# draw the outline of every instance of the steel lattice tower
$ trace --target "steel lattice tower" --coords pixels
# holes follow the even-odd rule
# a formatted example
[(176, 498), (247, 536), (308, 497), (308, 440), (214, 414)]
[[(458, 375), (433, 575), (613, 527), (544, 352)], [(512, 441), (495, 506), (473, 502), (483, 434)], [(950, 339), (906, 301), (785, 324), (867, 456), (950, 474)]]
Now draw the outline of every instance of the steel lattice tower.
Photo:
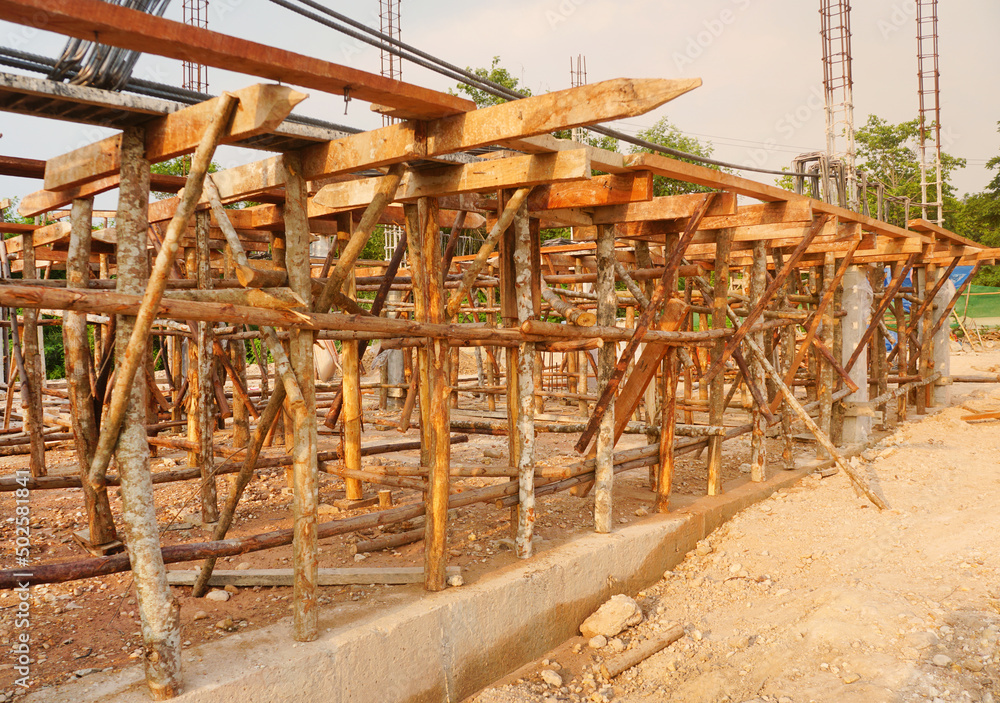
[(941, 158), (941, 128), (937, 0), (917, 0), (917, 11), (919, 126), (919, 147), (921, 190), (921, 217), (943, 227), (943, 176)]
[[(182, 87), (204, 93), (208, 91), (208, 67), (186, 61), (183, 64), (183, 74)], [(208, 23), (208, 0), (183, 0), (182, 10), (184, 23), (196, 27), (207, 29)]]
[[(851, 9), (849, 0), (820, 0), (821, 32), (823, 47), (824, 81), (827, 151), (828, 162), (841, 162), (846, 178), (846, 204), (852, 209), (858, 209), (857, 182), (855, 167), (856, 153), (854, 119), (850, 13)], [(830, 196), (830, 174), (824, 174), (824, 194), (827, 200), (833, 200)]]

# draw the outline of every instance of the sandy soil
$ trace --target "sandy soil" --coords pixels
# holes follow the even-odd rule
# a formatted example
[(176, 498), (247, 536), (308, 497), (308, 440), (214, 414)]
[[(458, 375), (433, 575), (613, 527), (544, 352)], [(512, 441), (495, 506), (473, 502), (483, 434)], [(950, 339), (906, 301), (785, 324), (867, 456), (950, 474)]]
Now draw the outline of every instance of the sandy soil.
[[(475, 698), (475, 703), (511, 703), (515, 701), (734, 702), (772, 703), (918, 701), (1000, 701), (1000, 504), (1000, 442), (996, 421), (969, 423), (960, 418), (968, 412), (1000, 411), (1000, 390), (992, 384), (953, 385), (951, 406), (904, 425), (856, 461), (859, 468), (886, 497), (891, 509), (880, 513), (856, 495), (843, 473), (824, 479), (814, 476), (745, 511), (705, 540), (676, 570), (636, 597), (647, 619), (601, 649), (592, 649), (578, 636)], [(685, 637), (609, 683), (599, 675), (599, 663), (619, 649), (630, 648), (674, 621), (685, 627)], [(997, 372), (1000, 352), (954, 354), (951, 373)], [(544, 684), (540, 672), (557, 671), (563, 686)]]

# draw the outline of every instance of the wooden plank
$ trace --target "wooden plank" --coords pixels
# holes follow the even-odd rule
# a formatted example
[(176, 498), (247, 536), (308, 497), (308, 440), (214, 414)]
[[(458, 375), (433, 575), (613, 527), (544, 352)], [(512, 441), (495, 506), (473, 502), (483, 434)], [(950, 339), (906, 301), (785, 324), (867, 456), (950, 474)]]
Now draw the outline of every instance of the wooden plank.
[[(639, 202), (595, 208), (594, 213), (594, 224), (614, 224), (626, 222), (635, 222), (687, 218), (691, 217), (703, 200), (703, 194), (693, 193), (680, 195), (657, 197), (645, 202)], [(706, 218), (737, 214), (737, 204), (735, 195), (727, 192), (716, 197)], [(686, 222), (676, 223), (670, 231), (679, 233), (684, 230)]]
[[(412, 567), (352, 568), (322, 568), (318, 569), (317, 586), (325, 586), (381, 584), (379, 585), (395, 585), (418, 584), (423, 582), (423, 567)], [(207, 585), (220, 586), (231, 585), (239, 587), (266, 586), (291, 586), (293, 582), (293, 570), (289, 568), (274, 569), (214, 570)], [(167, 570), (167, 577), (169, 585), (186, 586), (193, 585), (199, 574), (199, 570)], [(461, 568), (456, 566), (447, 567), (447, 573), (449, 577), (461, 574)]]
[(609, 173), (626, 173), (630, 171), (624, 167), (624, 155), (578, 142), (570, 139), (559, 139), (550, 134), (542, 134), (537, 136), (497, 141), (498, 144), (509, 147), (528, 154), (538, 154), (583, 148), (587, 149), (594, 169)]
[(528, 201), (528, 207), (531, 212), (582, 207), (593, 207), (625, 204), (640, 201), (650, 201), (653, 196), (653, 178), (651, 173), (639, 171), (629, 174), (599, 176), (585, 181), (540, 186), (534, 189)]
[(0, 19), (88, 40), (98, 39), (103, 44), (261, 77), (340, 95), (348, 94), (350, 98), (394, 107), (413, 117), (434, 118), (475, 109), (472, 101), (307, 56), (170, 20), (96, 0), (0, 0)]
[[(231, 93), (239, 100), (236, 111), (220, 142), (230, 143), (273, 131), (307, 95), (285, 86), (279, 85), (256, 84)], [(221, 98), (214, 98), (152, 120), (145, 127), (145, 158), (153, 164), (195, 151), (217, 110)], [(121, 134), (117, 134), (48, 160), (45, 165), (44, 189), (60, 191), (107, 177), (119, 171)]]
[(816, 212), (836, 216), (841, 222), (858, 222), (868, 229), (890, 237), (903, 238), (918, 236), (924, 241), (931, 241), (929, 238), (852, 211), (824, 202), (810, 199), (779, 187), (757, 182), (752, 180), (660, 155), (643, 153), (625, 156), (625, 166), (638, 170), (650, 170), (657, 174), (691, 183), (725, 190), (766, 202), (793, 201), (809, 201)]
[[(427, 126), (427, 148), (429, 154), (449, 153), (464, 150), (469, 143), (492, 144), (504, 139), (528, 137), (619, 118), (644, 114), (700, 86), (701, 79), (635, 79), (619, 78), (545, 94), (503, 105), (504, 110), (485, 109), (468, 112), (434, 121)], [(534, 119), (526, 122), (520, 113), (522, 102), (530, 101)]]
[[(52, 244), (53, 242), (62, 241), (68, 242), (71, 226), (70, 222), (58, 222), (52, 224), (38, 227), (32, 231), (31, 237), (33, 246), (38, 247)], [(5, 241), (8, 253), (12, 254), (23, 251), (23, 236), (15, 236)]]
[[(418, 172), (408, 171), (404, 176), (395, 194), (395, 201), (411, 201), (423, 197), (529, 186), (542, 183), (590, 178), (590, 163), (585, 149), (543, 155), (518, 157), (482, 163), (466, 164), (423, 170)], [(370, 202), (381, 186), (384, 177), (326, 185), (312, 199), (317, 205), (343, 210), (361, 207)]]

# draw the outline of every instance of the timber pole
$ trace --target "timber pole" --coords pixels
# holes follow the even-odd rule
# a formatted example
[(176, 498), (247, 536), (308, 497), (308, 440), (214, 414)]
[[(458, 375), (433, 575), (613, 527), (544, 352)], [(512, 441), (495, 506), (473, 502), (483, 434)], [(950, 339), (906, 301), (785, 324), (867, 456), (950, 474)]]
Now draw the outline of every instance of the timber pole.
[[(146, 432), (146, 380), (133, 374), (127, 385), (121, 388), (120, 435), (117, 426), (113, 433), (115, 457), (120, 477), (124, 521), (130, 562), (134, 575), (145, 649), (143, 658), (147, 684), (154, 699), (163, 700), (177, 695), (181, 688), (181, 653), (179, 605), (170, 592), (161, 551), (150, 470), (150, 460)], [(148, 268), (147, 253), (147, 212), (149, 193), (149, 165), (144, 156), (144, 132), (139, 128), (127, 128), (121, 137), (121, 185), (116, 219), (117, 241), (118, 291), (141, 295), (147, 287)], [(119, 316), (116, 326), (116, 359), (125, 359), (127, 355), (134, 355), (135, 369), (142, 365), (146, 344), (138, 352), (133, 346), (134, 330), (140, 329), (135, 317)], [(119, 382), (124, 376), (124, 371), (119, 369)], [(93, 469), (89, 480), (94, 483), (95, 477)], [(103, 483), (103, 473), (96, 478)]]
[[(598, 426), (596, 449), (596, 460), (594, 490), (594, 511), (595, 531), (599, 533), (610, 533), (612, 529), (612, 495), (614, 472), (613, 460), (615, 415), (615, 396), (605, 393), (616, 367), (617, 344), (605, 344), (598, 352), (598, 387), (602, 399), (607, 396), (607, 406)], [(597, 325), (614, 326), (617, 314), (617, 297), (615, 292), (614, 247), (614, 230), (607, 226), (599, 226), (597, 237), (597, 268), (598, 276), (596, 288), (598, 298)]]
[(121, 425), (127, 401), (126, 394), (144, 358), (150, 331), (155, 319), (180, 242), (201, 195), (202, 185), (217, 144), (230, 120), (238, 99), (227, 93), (220, 98), (218, 110), (194, 155), (183, 196), (169, 225), (146, 288), (129, 292), (143, 295), (143, 301), (135, 320), (132, 342), (116, 357), (119, 364), (117, 371), (109, 409), (99, 439), (90, 473), (92, 480), (105, 472)]
[[(520, 558), (529, 558), (533, 552), (533, 533), (535, 518), (534, 474), (535, 468), (535, 370), (537, 355), (534, 342), (524, 342), (519, 346), (517, 354), (517, 387), (508, 391), (516, 394), (518, 408), (516, 433), (519, 446), (516, 465), (519, 485), (519, 502), (517, 530), (515, 538), (515, 554)], [(514, 219), (514, 243), (513, 260), (515, 276), (515, 298), (518, 323), (534, 318), (533, 288), (541, 283), (534, 275), (532, 263), (532, 235), (526, 202), (522, 202)]]
[[(91, 380), (92, 364), (87, 329), (86, 314), (66, 312), (63, 321), (66, 376), (74, 436), (89, 530), (89, 543), (95, 546), (109, 544), (117, 539), (106, 486), (94, 487), (88, 479), (88, 470), (91, 464), (98, 434), (98, 425), (94, 407), (94, 396)], [(90, 276), (92, 199), (78, 199), (73, 201), (71, 212), (71, 228), (66, 270), (67, 288), (87, 288)]]
[[(293, 633), (297, 641), (313, 641), (318, 635), (317, 587), (318, 571), (318, 501), (317, 420), (315, 406), (315, 375), (313, 361), (314, 332), (308, 330), (290, 330), (290, 363), (301, 394), (300, 402), (295, 404), (293, 426), (293, 568), (294, 572)], [(289, 285), (311, 308), (312, 294), (309, 243), (310, 234), (307, 213), (308, 190), (300, 159), (297, 154), (285, 154), (286, 201), (285, 205), (286, 263)]]

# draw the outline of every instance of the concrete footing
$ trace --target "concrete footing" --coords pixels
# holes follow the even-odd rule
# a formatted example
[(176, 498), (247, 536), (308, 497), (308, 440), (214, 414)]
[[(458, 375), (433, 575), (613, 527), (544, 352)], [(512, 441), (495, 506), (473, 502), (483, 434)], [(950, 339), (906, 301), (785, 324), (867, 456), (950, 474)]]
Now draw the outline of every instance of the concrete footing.
[[(476, 582), (435, 594), (417, 594), (399, 607), (360, 617), (348, 606), (326, 609), (321, 616), (319, 641), (295, 644), (286, 622), (184, 651), (184, 693), (175, 700), (187, 703), (250, 703), (294, 700), (298, 702), (415, 703), (459, 702), (578, 633), (578, 625), (612, 594), (642, 591), (680, 562), (696, 543), (738, 512), (801, 479), (811, 468), (781, 472), (767, 482), (754, 484), (742, 479), (729, 483), (721, 496), (675, 500), (675, 512), (651, 517), (607, 535), (586, 535), (493, 573)], [(137, 702), (149, 700), (140, 666), (125, 671), (91, 675), (72, 684), (35, 691), (26, 700), (50, 703), (96, 701)]]

